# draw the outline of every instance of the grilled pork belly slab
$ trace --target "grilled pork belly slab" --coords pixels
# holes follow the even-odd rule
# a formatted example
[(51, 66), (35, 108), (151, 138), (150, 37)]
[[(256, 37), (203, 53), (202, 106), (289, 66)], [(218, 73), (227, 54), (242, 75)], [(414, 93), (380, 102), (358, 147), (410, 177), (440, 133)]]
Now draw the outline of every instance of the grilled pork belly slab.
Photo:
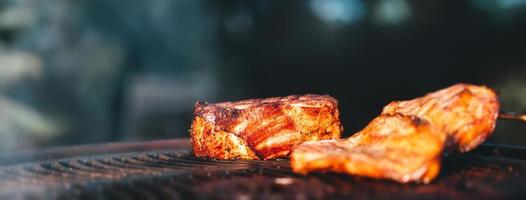
[[(490, 136), (495, 126), (499, 108), (496, 92), (486, 87), (467, 84), (457, 84), (452, 86), (426, 95), (422, 97), (406, 101), (395, 101), (384, 107), (382, 114), (371, 122), (366, 128), (347, 139), (305, 143), (296, 147), (291, 156), (291, 166), (295, 172), (306, 173), (313, 171), (328, 170), (376, 178), (391, 179), (400, 182), (428, 182), (435, 178), (439, 171), (442, 149), (454, 150), (465, 152), (474, 148)], [(421, 122), (415, 124), (415, 120)]]
[(340, 138), (342, 130), (338, 108), (338, 102), (332, 97), (325, 95), (304, 95), (298, 96), (277, 97), (262, 99), (254, 99), (235, 102), (211, 103), (205, 103), (197, 102), (194, 111), (194, 117), (190, 132), (194, 155), (197, 157), (219, 159), (264, 159), (287, 158), (292, 148), (305, 141), (311, 141)]

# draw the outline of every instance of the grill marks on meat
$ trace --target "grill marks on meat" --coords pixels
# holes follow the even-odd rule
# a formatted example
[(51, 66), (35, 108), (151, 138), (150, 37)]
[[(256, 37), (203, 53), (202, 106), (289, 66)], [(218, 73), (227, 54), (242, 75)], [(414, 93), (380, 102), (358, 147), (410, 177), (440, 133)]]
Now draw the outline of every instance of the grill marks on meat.
[(347, 139), (334, 140), (315, 142), (307, 142), (295, 148), (291, 156), (291, 165), (294, 171), (300, 173), (329, 170), (370, 177), (389, 179), (404, 183), (409, 182), (422, 182), (427, 183), (432, 180), (438, 175), (443, 149), (456, 150), (463, 152), (471, 150), (484, 141), (491, 133), (495, 127), (499, 106), (495, 92), (486, 87), (466, 84), (458, 84), (413, 100), (392, 102), (385, 107), (381, 115), (373, 120), (366, 128)]
[(246, 100), (237, 102), (229, 102), (210, 104), (196, 102), (194, 113), (194, 118), (191, 129), (191, 135), (194, 154), (198, 157), (221, 159), (270, 159), (287, 157), (293, 147), (304, 141), (308, 141), (339, 138), (342, 130), (339, 118), (338, 104), (336, 100), (329, 96), (310, 95), (271, 98)]

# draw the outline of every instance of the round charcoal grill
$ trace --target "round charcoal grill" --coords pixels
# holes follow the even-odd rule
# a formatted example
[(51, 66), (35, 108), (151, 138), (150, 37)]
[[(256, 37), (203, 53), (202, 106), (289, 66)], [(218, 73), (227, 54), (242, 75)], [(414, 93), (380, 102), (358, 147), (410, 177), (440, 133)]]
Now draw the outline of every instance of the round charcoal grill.
[(401, 184), (389, 181), (371, 179), (334, 173), (316, 173), (305, 176), (292, 173), (287, 160), (265, 161), (232, 161), (202, 160), (192, 156), (189, 140), (167, 140), (141, 143), (123, 143), (57, 148), (39, 152), (25, 152), (0, 155), (0, 199), (321, 199), (347, 198), (367, 199), (506, 199), (526, 197), (526, 149), (517, 147), (499, 146), (485, 144), (467, 154), (455, 154), (445, 156), (440, 176), (429, 185), (415, 184)]

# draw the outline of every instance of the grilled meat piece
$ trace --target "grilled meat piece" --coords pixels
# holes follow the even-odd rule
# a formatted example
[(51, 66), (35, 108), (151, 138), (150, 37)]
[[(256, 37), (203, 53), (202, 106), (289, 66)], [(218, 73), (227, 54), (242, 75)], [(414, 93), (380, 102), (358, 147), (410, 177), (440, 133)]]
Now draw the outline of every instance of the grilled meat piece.
[(292, 148), (303, 141), (310, 141), (339, 138), (342, 130), (339, 117), (338, 104), (336, 100), (330, 96), (312, 95), (305, 95), (301, 96), (293, 96), (246, 100), (237, 102), (227, 102), (210, 104), (197, 102), (194, 111), (194, 118), (191, 129), (191, 136), (193, 151), (196, 157), (220, 159), (271, 159), (288, 157)]
[(392, 179), (401, 182), (418, 181), (428, 182), (438, 175), (442, 150), (446, 136), (429, 123), (416, 117), (409, 117), (397, 114), (395, 115), (383, 115), (376, 118), (364, 129), (347, 139), (330, 140), (304, 143), (295, 148), (291, 156), (291, 164), (295, 172), (302, 173), (318, 170), (328, 170), (371, 177)]
[(409, 116), (416, 116), (425, 119), (441, 129), (444, 133), (448, 135), (448, 141), (447, 146), (448, 150), (457, 150), (462, 152), (466, 152), (473, 149), (484, 141), (494, 130), (499, 112), (499, 104), (496, 93), (491, 89), (484, 86), (478, 86), (467, 84), (457, 84), (452, 86), (426, 95), (422, 97), (406, 101), (393, 101), (384, 108), (382, 114), (391, 114), (398, 113)]
[[(291, 166), (295, 172), (304, 173), (320, 170), (330, 170), (369, 177), (390, 179), (400, 182), (429, 182), (438, 174), (442, 149), (446, 147), (450, 150), (469, 151), (484, 141), (491, 133), (495, 126), (499, 108), (499, 104), (495, 92), (486, 87), (466, 84), (458, 84), (413, 100), (392, 102), (384, 108), (382, 114), (371, 122), (366, 128), (347, 139), (305, 143), (296, 147), (291, 156)], [(421, 122), (415, 124), (415, 120)]]

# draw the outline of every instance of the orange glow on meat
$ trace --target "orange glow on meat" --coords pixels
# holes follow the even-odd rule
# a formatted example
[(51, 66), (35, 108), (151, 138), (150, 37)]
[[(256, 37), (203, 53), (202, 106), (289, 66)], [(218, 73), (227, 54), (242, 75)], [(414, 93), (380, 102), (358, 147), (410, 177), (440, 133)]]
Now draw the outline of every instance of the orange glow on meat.
[(340, 138), (342, 128), (340, 122), (337, 100), (329, 96), (313, 95), (304, 95), (302, 96), (292, 96), (261, 99), (254, 99), (235, 102), (228, 102), (208, 104), (198, 102), (195, 106), (193, 123), (190, 131), (194, 155), (197, 157), (219, 159), (263, 159), (288, 158), (292, 148), (304, 141), (311, 141)]
[(426, 95), (422, 97), (406, 101), (395, 101), (384, 107), (382, 114), (369, 123), (363, 130), (346, 139), (311, 142), (304, 143), (295, 148), (291, 156), (291, 166), (294, 171), (303, 174), (314, 171), (332, 171), (383, 179), (389, 179), (399, 182), (421, 182), (428, 183), (438, 175), (440, 167), (443, 150), (466, 152), (476, 147), (490, 136), (495, 126), (498, 115), (499, 105), (495, 92), (487, 87), (467, 84), (458, 84)]

